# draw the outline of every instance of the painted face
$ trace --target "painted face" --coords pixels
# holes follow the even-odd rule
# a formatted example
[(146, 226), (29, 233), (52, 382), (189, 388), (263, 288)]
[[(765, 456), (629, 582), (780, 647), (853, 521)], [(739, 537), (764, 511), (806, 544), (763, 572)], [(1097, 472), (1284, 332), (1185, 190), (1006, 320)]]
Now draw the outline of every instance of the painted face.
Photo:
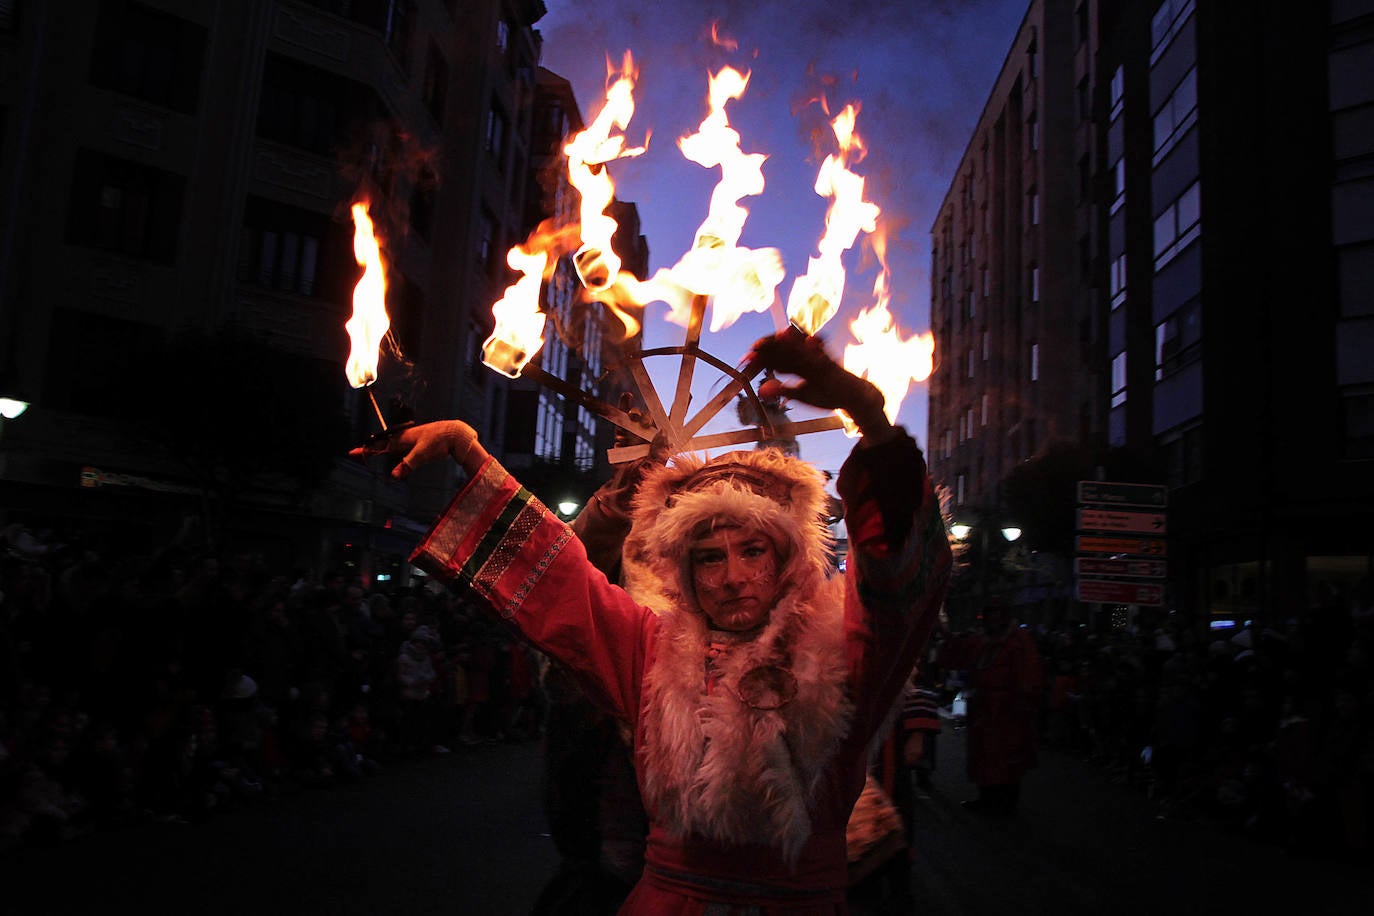
[(777, 599), (778, 555), (772, 540), (755, 528), (723, 527), (713, 530), (696, 540), (690, 548), (692, 575), (697, 602), (714, 629), (736, 632), (749, 631), (765, 624)]

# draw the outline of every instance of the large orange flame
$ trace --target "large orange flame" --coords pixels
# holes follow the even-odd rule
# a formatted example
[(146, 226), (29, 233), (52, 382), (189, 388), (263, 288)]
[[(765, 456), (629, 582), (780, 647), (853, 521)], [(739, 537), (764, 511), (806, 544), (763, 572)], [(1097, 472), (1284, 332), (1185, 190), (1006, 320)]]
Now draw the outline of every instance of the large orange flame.
[(846, 274), (841, 258), (844, 252), (852, 247), (860, 231), (873, 233), (880, 210), (875, 204), (864, 200), (864, 179), (850, 170), (849, 163), (862, 157), (864, 147), (855, 129), (859, 107), (850, 103), (832, 122), (832, 130), (839, 144), (839, 153), (827, 156), (821, 165), (815, 186), (817, 195), (833, 199), (826, 214), (826, 228), (818, 246), (818, 255), (809, 260), (807, 273), (796, 279), (788, 298), (787, 314), (790, 322), (809, 334), (815, 334), (831, 319), (839, 307), (843, 296)]
[(546, 319), (539, 307), (539, 300), (545, 269), (549, 261), (546, 250), (529, 250), (517, 245), (508, 252), (507, 264), (523, 276), (508, 288), (502, 298), (491, 307), (495, 324), (493, 332), (483, 344), (483, 361), (492, 368), (512, 378), (519, 377), (521, 371), (543, 346), (543, 335)]
[(385, 306), (386, 286), (385, 269), (367, 201), (352, 203), (351, 212), (355, 227), (354, 244), (355, 259), (365, 270), (353, 292), (353, 315), (345, 324), (351, 343), (350, 353), (345, 369), (351, 387), (362, 388), (376, 381), (381, 344), (389, 329), (389, 320)]
[(568, 163), (570, 181), (581, 196), (582, 245), (574, 257), (574, 264), (585, 287), (594, 292), (606, 290), (614, 283), (620, 272), (620, 259), (613, 250), (611, 242), (618, 225), (605, 211), (613, 199), (614, 186), (604, 164), (615, 159), (641, 155), (647, 147), (627, 148), (624, 135), (613, 130), (623, 131), (628, 125), (635, 110), (633, 92), (637, 73), (631, 53), (626, 51), (620, 71), (609, 70), (608, 79), (615, 77), (607, 91), (605, 104), (591, 125), (571, 139), (564, 148)]
[[(739, 204), (741, 197), (761, 194), (766, 186), (761, 168), (767, 157), (758, 153), (746, 154), (741, 150), (739, 133), (730, 126), (725, 103), (741, 98), (748, 85), (750, 75), (726, 66), (709, 78), (708, 113), (696, 133), (683, 137), (678, 144), (685, 158), (707, 168), (720, 167), (721, 177), (713, 191), (707, 216), (696, 232), (693, 246), (670, 271), (672, 281), (696, 294), (712, 296), (712, 333), (730, 326), (744, 313), (766, 311), (774, 301), (775, 291), (785, 275), (781, 257), (776, 248), (753, 250), (737, 246), (749, 211)], [(669, 319), (685, 324), (686, 314), (674, 307)]]
[[(886, 259), (885, 240), (881, 232), (872, 236), (873, 247), (882, 267), (874, 285), (875, 304), (871, 309), (862, 310), (849, 327), (856, 342), (846, 345), (843, 356), (843, 365), (848, 371), (874, 382), (885, 398), (885, 413), (890, 422), (895, 422), (902, 403), (912, 383), (927, 380), (933, 369), (934, 338), (931, 332), (903, 338), (888, 307), (890, 274)], [(858, 434), (857, 425), (842, 411), (836, 412), (845, 422), (846, 432), (852, 436)]]

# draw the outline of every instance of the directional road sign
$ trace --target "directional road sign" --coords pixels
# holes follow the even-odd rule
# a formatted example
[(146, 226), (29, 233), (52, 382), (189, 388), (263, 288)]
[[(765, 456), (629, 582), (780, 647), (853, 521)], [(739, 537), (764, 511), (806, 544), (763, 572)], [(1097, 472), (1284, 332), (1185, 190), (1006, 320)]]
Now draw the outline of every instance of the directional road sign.
[(1158, 606), (1163, 605), (1163, 586), (1159, 584), (1126, 582), (1090, 579), (1080, 579), (1077, 583), (1078, 600), (1088, 602), (1096, 602)]
[(1161, 512), (1122, 511), (1101, 509), (1079, 508), (1077, 529), (1084, 530), (1131, 532), (1163, 535), (1166, 531), (1165, 513)]
[(1150, 508), (1164, 508), (1167, 504), (1168, 487), (1161, 485), (1083, 480), (1077, 484), (1078, 502), (1083, 503), (1106, 505), (1135, 506)]
[(1145, 578), (1164, 578), (1167, 573), (1167, 563), (1163, 560), (1077, 557), (1075, 561), (1075, 571), (1080, 576), (1103, 576)]
[(1167, 555), (1167, 542), (1162, 539), (1077, 535), (1076, 540), (1076, 551), (1080, 553), (1122, 554), (1149, 557), (1163, 557)]

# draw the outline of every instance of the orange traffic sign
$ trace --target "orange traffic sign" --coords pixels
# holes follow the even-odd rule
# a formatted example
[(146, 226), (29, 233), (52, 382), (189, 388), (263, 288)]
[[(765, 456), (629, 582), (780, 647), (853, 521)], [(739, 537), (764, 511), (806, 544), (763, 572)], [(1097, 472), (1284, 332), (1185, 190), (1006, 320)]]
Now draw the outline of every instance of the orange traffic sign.
[(1080, 553), (1122, 554), (1149, 557), (1163, 557), (1167, 555), (1167, 542), (1161, 539), (1079, 535), (1076, 539), (1076, 550)]
[(1088, 602), (1095, 602), (1159, 606), (1163, 605), (1163, 586), (1159, 584), (1086, 579), (1080, 579), (1077, 584), (1078, 600)]
[(1079, 508), (1077, 529), (1085, 530), (1144, 533), (1162, 535), (1166, 532), (1165, 512), (1129, 511)]
[(1075, 561), (1075, 572), (1081, 576), (1101, 576), (1143, 578), (1164, 578), (1167, 573), (1167, 561), (1158, 559), (1107, 558), (1095, 557), (1078, 557)]

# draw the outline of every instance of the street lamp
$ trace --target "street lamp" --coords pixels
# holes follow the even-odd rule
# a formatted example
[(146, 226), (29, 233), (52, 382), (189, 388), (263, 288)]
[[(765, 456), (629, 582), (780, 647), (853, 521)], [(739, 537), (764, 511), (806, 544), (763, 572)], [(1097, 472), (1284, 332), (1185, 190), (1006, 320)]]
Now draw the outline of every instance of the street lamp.
[(570, 517), (574, 515), (581, 505), (577, 502), (569, 499), (565, 499), (557, 504), (557, 509), (559, 513), (565, 517)]
[[(968, 594), (969, 599), (978, 596), (985, 600), (992, 590), (987, 580), (988, 572), (988, 558), (990, 551), (989, 532), (993, 526), (989, 523), (990, 514), (974, 509), (964, 509), (965, 518), (972, 514), (971, 521), (960, 519), (954, 521), (949, 527), (950, 535), (961, 543), (966, 543), (976, 533), (978, 537), (976, 565), (976, 579), (973, 590)], [(997, 529), (1005, 542), (1010, 543), (1017, 541), (1024, 533), (1020, 526), (1008, 522), (1003, 524)], [(971, 609), (974, 613), (978, 613), (977, 609)]]
[(28, 400), (20, 393), (21, 387), (11, 361), (0, 375), (0, 416), (7, 420), (15, 420), (26, 411), (30, 405)]

